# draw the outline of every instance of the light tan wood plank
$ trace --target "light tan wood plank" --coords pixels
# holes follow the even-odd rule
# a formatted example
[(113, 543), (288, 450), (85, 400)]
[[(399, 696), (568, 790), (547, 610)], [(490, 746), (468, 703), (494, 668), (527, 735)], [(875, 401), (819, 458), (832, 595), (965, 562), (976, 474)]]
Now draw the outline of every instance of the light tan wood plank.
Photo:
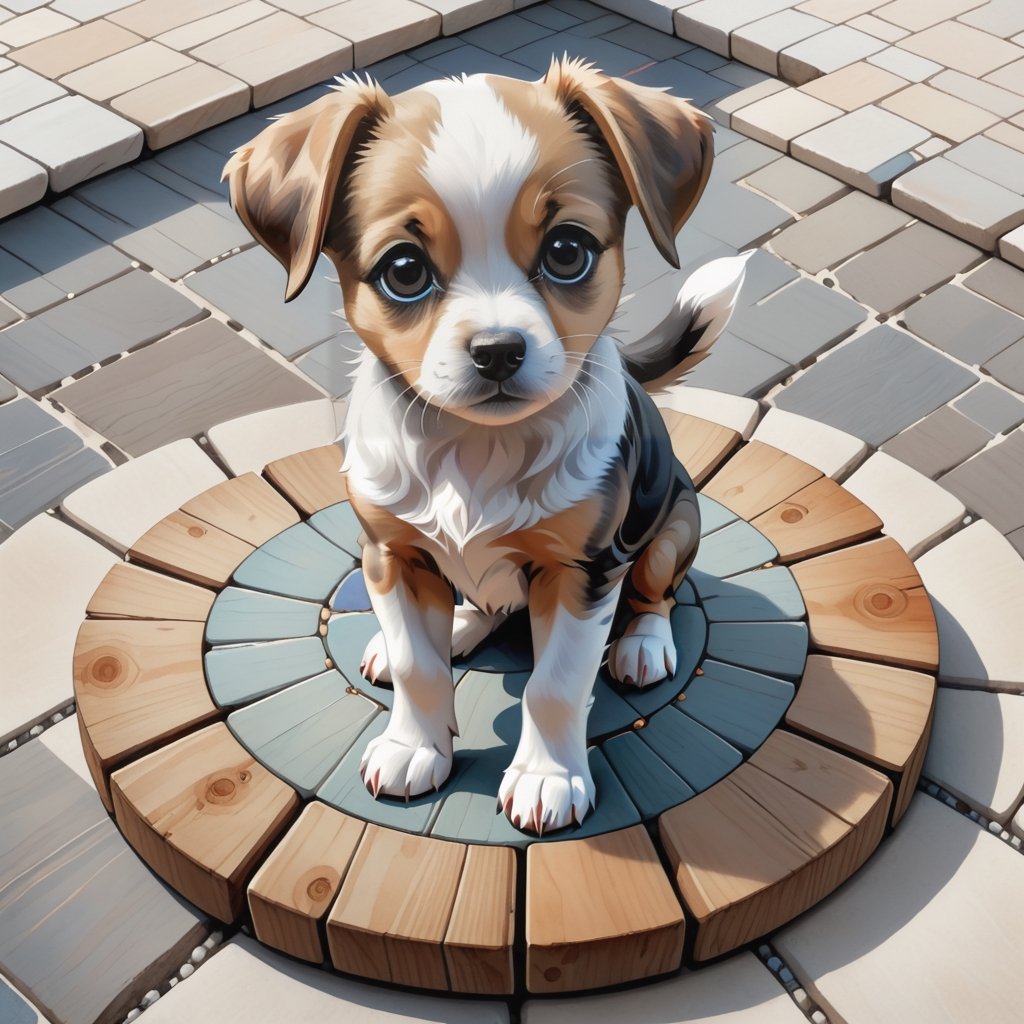
[(302, 512), (307, 516), (349, 498), (344, 478), (340, 471), (343, 453), (339, 445), (331, 444), (294, 454), (270, 463), (264, 468), (264, 475)]
[(676, 458), (683, 464), (696, 486), (700, 487), (704, 481), (740, 443), (742, 438), (738, 431), (708, 420), (668, 408), (661, 408), (660, 411), (665, 421)]
[(169, 739), (218, 713), (206, 686), (202, 662), (203, 623), (136, 620), (86, 620), (79, 630), (73, 662), (74, 685), (79, 715), (104, 776), (115, 765), (153, 743)]
[(488, 995), (514, 993), (514, 979), (512, 952), (514, 932), (516, 869), (515, 851), (510, 847), (471, 845), (468, 850), (444, 944), (444, 950), (452, 991)]
[(783, 501), (821, 477), (821, 471), (763, 442), (751, 441), (737, 452), (728, 461), (702, 489), (705, 495), (718, 501), (748, 521)]
[(325, 917), (347, 871), (365, 827), (365, 822), (346, 815), (318, 801), (306, 806), (299, 818), (256, 873), (248, 888), (248, 900), (257, 937), (262, 942), (298, 958), (320, 965), (327, 957), (319, 935), (318, 922)]
[(638, 826), (585, 839), (530, 845), (527, 855), (526, 904), (527, 988), (532, 993), (569, 991), (603, 987), (667, 973), (680, 967), (685, 926), (682, 911), (645, 827)]
[(828, 477), (822, 477), (752, 520), (752, 525), (762, 532), (775, 546), (779, 553), (779, 561), (786, 562), (808, 557), (867, 539), (882, 530), (882, 522), (876, 514), (853, 495)]
[(75, 717), (82, 746), (85, 762), (97, 792), (108, 813), (113, 814), (113, 803), (110, 795), (109, 782), (101, 761), (96, 752), (84, 723), (83, 716), (79, 713)]
[(933, 701), (928, 719), (919, 742), (909, 762), (902, 778), (898, 795), (893, 807), (891, 825), (897, 825), (909, 808), (911, 801), (913, 797), (925, 762), (929, 740), (932, 731), (935, 713), (935, 705)]
[(245, 881), (278, 835), (282, 833), (300, 805), (298, 794), (253, 758), (222, 723), (216, 723), (157, 750), (112, 774), (111, 789), (117, 822), (125, 836), (156, 873), (197, 906), (225, 922), (235, 921), (243, 907)]
[(801, 684), (785, 718), (790, 727), (854, 754), (896, 775), (898, 779), (894, 813), (901, 815), (916, 785), (921, 766), (912, 772), (913, 765), (923, 759), (936, 690), (935, 677), (920, 672), (831, 656), (813, 655), (808, 658)]
[(205, 622), (216, 595), (214, 591), (128, 563), (117, 563), (108, 573), (89, 602), (87, 615), (97, 618), (157, 619)]
[(938, 643), (935, 619), (929, 599), (913, 564), (900, 546), (890, 538), (883, 538), (794, 564), (791, 569), (807, 606), (812, 643), (823, 651), (934, 671), (938, 664)]
[(187, 513), (179, 510), (167, 516), (136, 541), (129, 554), (133, 561), (163, 570), (197, 583), (219, 588), (225, 585), (238, 565), (255, 550), (254, 546)]
[(250, 472), (224, 482), (213, 487), (185, 503), (180, 510), (257, 547), (286, 528), (299, 522), (300, 517), (292, 505), (262, 478)]
[(339, 970), (394, 983), (443, 990), (449, 987), (441, 945), (452, 913), (467, 847), (460, 844), (404, 833), (369, 823), (327, 922), (328, 943), (332, 962)]

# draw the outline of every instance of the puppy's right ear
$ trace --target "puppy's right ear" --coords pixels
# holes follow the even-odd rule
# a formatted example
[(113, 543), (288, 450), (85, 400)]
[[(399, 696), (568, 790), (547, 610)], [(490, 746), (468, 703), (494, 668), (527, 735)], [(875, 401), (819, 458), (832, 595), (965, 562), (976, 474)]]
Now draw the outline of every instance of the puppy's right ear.
[(324, 240), (342, 169), (361, 126), (391, 114), (394, 108), (388, 95), (375, 82), (345, 79), (330, 94), (298, 110), (280, 117), (248, 144), (235, 151), (225, 167), (222, 179), (229, 180), (232, 205), (255, 239), (276, 257), (288, 273), (286, 302), (300, 293), (310, 278)]

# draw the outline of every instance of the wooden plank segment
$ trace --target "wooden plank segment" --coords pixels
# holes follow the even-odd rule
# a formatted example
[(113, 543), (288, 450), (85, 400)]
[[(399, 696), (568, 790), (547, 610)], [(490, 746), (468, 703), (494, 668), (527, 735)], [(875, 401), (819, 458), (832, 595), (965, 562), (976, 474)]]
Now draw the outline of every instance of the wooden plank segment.
[(129, 552), (131, 560), (168, 572), (199, 584), (220, 588), (226, 584), (235, 568), (255, 550), (254, 546), (187, 513), (180, 510), (172, 513), (156, 524), (134, 543)]
[(348, 499), (347, 487), (340, 471), (343, 455), (339, 445), (329, 444), (273, 461), (264, 467), (264, 475), (304, 514), (309, 516), (329, 506)]
[(293, 789), (277, 778), (241, 746), (223, 723), (215, 723), (137, 760), (111, 775), (111, 790), (117, 821), (126, 838), (156, 873), (197, 906), (225, 922), (235, 921), (243, 908), (246, 880), (297, 811), (300, 799)]
[(662, 406), (660, 412), (665, 422), (676, 458), (683, 464), (696, 486), (700, 486), (707, 478), (742, 441), (740, 433), (730, 428), (693, 415)]
[(819, 470), (763, 442), (751, 441), (732, 457), (702, 489), (706, 495), (720, 502), (748, 522), (823, 476)]
[(787, 562), (805, 558), (864, 540), (878, 533), (883, 525), (878, 516), (851, 493), (827, 477), (822, 477), (751, 520), (752, 525), (762, 532), (777, 548), (780, 561)]
[(249, 472), (216, 485), (184, 504), (180, 510), (257, 547), (278, 533), (301, 520), (298, 513), (275, 489), (254, 473)]
[(532, 845), (527, 852), (526, 902), (527, 988), (531, 993), (554, 993), (614, 985), (675, 971), (681, 963), (685, 926), (683, 914), (651, 840), (642, 825), (581, 840)]
[(508, 847), (473, 845), (468, 847), (461, 877), (443, 947), (452, 991), (488, 995), (514, 993), (513, 944), (515, 924), (516, 860), (514, 850)]
[(928, 719), (917, 747), (908, 763), (906, 770), (901, 781), (898, 797), (894, 802), (891, 823), (893, 827), (897, 825), (909, 808), (913, 797), (925, 762), (929, 741), (933, 727), (935, 715), (935, 703), (933, 703)]
[(333, 965), (339, 970), (392, 983), (444, 990), (449, 987), (442, 945), (451, 918), (467, 848), (463, 844), (410, 835), (368, 823), (327, 922), (328, 944)]
[(216, 592), (128, 563), (118, 563), (112, 567), (90, 600), (86, 611), (89, 616), (95, 618), (157, 619), (205, 622), (216, 596)]
[(826, 652), (932, 670), (938, 667), (938, 643), (935, 619), (929, 599), (913, 564), (900, 546), (889, 537), (826, 554), (791, 566), (807, 606), (812, 643)]
[(317, 800), (305, 807), (298, 819), (258, 870), (248, 887), (248, 901), (257, 938), (265, 944), (296, 957), (319, 965), (328, 957), (320, 938), (318, 922), (325, 917), (340, 887), (365, 828), (365, 822), (343, 814)]

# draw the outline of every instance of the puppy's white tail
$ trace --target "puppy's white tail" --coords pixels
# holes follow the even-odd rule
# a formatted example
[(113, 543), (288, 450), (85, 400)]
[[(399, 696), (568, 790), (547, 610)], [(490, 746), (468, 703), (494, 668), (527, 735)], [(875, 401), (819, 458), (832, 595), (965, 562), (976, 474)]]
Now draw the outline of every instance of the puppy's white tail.
[(737, 256), (713, 260), (698, 269), (684, 282), (670, 311), (664, 319), (643, 338), (620, 347), (626, 370), (649, 391), (658, 391), (679, 381), (707, 356), (711, 347), (728, 323), (744, 280), (746, 263), (757, 250), (747, 250)]

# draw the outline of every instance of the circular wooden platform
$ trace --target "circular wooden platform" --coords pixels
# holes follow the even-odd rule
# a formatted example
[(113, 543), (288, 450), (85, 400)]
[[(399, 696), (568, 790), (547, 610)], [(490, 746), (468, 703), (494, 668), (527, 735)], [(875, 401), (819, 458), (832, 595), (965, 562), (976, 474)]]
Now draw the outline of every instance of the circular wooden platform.
[(645, 691), (628, 690), (599, 675), (588, 727), (599, 804), (580, 828), (538, 838), (518, 832), (496, 808), (497, 787), (519, 731), (519, 699), (530, 665), (522, 624), (514, 621), (454, 671), (460, 735), (453, 775), (440, 792), (407, 802), (370, 798), (357, 775), (362, 749), (384, 726), (392, 692), (361, 679), (357, 664), (375, 628), (358, 567), (358, 533), (333, 445), (300, 453), (205, 491), (148, 531), (100, 584), (78, 636), (74, 672), (83, 743), (96, 784), (130, 844), (180, 894), (225, 922), (249, 916), (259, 940), (294, 956), (354, 975), (435, 990), (490, 994), (579, 991), (650, 978), (730, 952), (772, 931), (818, 901), (855, 872), (904, 813), (923, 763), (934, 703), (937, 636), (929, 600), (910, 560), (866, 506), (814, 468), (778, 450), (696, 417), (664, 410), (678, 454), (700, 487), (704, 538), (672, 619), (680, 654), (677, 676)]

